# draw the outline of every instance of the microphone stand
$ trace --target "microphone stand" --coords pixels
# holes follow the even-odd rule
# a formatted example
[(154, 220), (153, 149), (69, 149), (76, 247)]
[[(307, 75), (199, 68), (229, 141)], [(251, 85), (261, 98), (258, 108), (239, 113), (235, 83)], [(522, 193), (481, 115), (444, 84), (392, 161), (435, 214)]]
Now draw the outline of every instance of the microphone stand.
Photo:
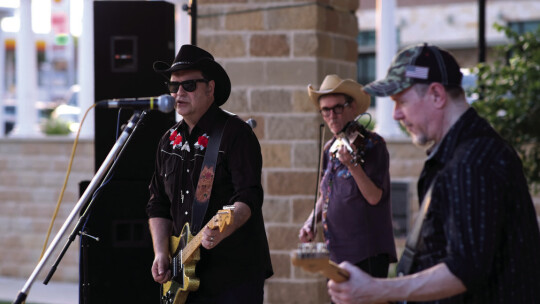
[[(68, 228), (77, 216), (90, 197), (96, 191), (98, 183), (104, 179), (103, 177), (109, 177), (118, 159), (121, 155), (137, 128), (145, 117), (146, 112), (135, 111), (131, 118), (104, 161), (94, 176), (86, 189), (47, 249), (45, 253), (17, 296), (13, 304), (18, 304), (23, 303), (26, 299), (33, 283), (50, 257), (60, 240), (64, 235)], [(45, 286), (54, 273), (58, 264), (77, 234), (81, 224), (80, 219), (58, 258), (44, 282)], [(95, 199), (93, 198), (88, 205), (82, 217), (86, 217), (87, 213)]]

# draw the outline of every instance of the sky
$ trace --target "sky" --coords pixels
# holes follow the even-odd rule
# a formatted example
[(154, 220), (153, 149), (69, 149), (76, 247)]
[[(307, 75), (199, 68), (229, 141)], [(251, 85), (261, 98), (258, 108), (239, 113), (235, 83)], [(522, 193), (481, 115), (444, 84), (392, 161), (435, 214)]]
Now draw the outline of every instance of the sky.
[[(62, 2), (69, 4), (70, 10), (69, 15), (71, 20), (70, 25), (70, 31), (72, 35), (79, 36), (82, 30), (82, 10), (83, 0), (32, 0), (32, 27), (35, 33), (40, 34), (48, 34), (51, 30), (51, 26), (50, 22), (51, 18), (51, 1)], [(6, 7), (14, 9), (15, 16), (3, 18), (1, 22), (1, 29), (5, 32), (17, 32), (19, 28), (19, 18), (17, 9), (20, 4), (20, 0), (0, 0), (0, 7)]]

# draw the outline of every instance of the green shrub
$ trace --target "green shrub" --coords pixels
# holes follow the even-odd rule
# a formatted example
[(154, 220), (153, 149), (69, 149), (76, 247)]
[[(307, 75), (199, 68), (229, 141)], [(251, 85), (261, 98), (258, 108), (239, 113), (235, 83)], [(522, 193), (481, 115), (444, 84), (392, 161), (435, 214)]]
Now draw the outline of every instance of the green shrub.
[(540, 78), (540, 27), (534, 32), (519, 34), (507, 27), (495, 25), (497, 31), (504, 31), (511, 42), (496, 48), (497, 60), (492, 64), (479, 64), (475, 69), (477, 76), (477, 87), (473, 90), (480, 98), (472, 104), (482, 116), (486, 118), (499, 133), (507, 141), (516, 149), (522, 160), (525, 174), (530, 183), (537, 192), (540, 179)]
[(48, 135), (67, 135), (71, 133), (70, 129), (69, 128), (69, 123), (63, 120), (60, 119), (48, 118), (43, 128), (44, 133)]

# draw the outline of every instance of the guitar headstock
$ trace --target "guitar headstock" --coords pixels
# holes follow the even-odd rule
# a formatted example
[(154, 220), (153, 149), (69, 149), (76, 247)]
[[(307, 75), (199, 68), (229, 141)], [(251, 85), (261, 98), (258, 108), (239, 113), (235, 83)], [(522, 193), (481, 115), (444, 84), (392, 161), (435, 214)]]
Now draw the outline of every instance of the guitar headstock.
[(211, 229), (219, 228), (220, 233), (221, 232), (229, 225), (233, 222), (233, 216), (234, 206), (230, 205), (228, 206), (224, 206), (224, 209), (218, 211), (216, 215), (208, 222), (207, 226)]
[(325, 244), (323, 243), (298, 243), (298, 249), (294, 250), (291, 254), (291, 260), (292, 264), (296, 266), (301, 267), (305, 270), (311, 272), (316, 272), (324, 268), (329, 261), (329, 253)]
[(323, 243), (300, 243), (297, 250), (291, 251), (291, 261), (294, 266), (300, 267), (306, 271), (311, 272), (318, 272), (331, 279), (338, 282), (342, 282), (348, 280), (349, 274), (347, 271), (341, 268), (329, 259), (329, 253), (325, 244)]

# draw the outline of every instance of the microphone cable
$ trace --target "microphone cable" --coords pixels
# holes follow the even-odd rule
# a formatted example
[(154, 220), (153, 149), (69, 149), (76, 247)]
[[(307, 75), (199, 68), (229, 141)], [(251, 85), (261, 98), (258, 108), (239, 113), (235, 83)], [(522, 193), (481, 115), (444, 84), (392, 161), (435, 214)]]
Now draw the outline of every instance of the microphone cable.
[(80, 134), (81, 128), (88, 114), (91, 109), (95, 108), (96, 104), (94, 103), (87, 109), (80, 123), (75, 137), (69, 162), (66, 174), (62, 188), (58, 199), (57, 204), (50, 222), (43, 247), (38, 261), (41, 260), (46, 250), (50, 235), (56, 218), (60, 207), (69, 178), (75, 153), (77, 147)]

